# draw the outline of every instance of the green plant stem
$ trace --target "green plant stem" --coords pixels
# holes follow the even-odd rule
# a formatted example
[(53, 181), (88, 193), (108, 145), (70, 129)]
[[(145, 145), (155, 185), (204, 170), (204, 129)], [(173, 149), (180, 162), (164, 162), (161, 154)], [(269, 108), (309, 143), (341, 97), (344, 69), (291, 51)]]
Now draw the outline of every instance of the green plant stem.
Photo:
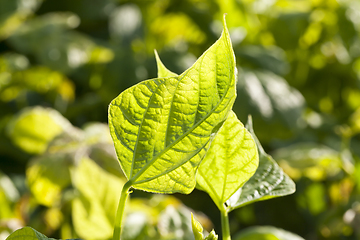
[(226, 208), (225, 207), (221, 209), (220, 208), (221, 217), (222, 235), (222, 239), (225, 240), (231, 240), (230, 231), (229, 223), (228, 212)]
[(129, 190), (132, 185), (132, 182), (128, 181), (123, 187), (121, 194), (117, 211), (116, 216), (115, 223), (114, 227), (113, 240), (120, 240), (122, 227), (122, 224), (124, 212), (126, 201), (130, 193), (130, 191)]

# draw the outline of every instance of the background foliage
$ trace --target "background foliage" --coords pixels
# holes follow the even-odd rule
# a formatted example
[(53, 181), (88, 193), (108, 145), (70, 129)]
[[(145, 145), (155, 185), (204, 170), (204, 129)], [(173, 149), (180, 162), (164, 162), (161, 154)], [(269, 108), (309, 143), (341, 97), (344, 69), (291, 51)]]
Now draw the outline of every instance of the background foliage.
[[(145, 1), (95, 0), (62, 1), (38, 0), (0, 0), (0, 239), (5, 239), (10, 232), (21, 226), (31, 226), (50, 237), (65, 238), (104, 239), (111, 237), (115, 210), (124, 178), (115, 157), (107, 126), (107, 111), (109, 102), (126, 88), (146, 79), (156, 77), (155, 48), (170, 71), (180, 73), (189, 66), (220, 36), (222, 13), (226, 13), (238, 67), (238, 96), (233, 110), (245, 124), (248, 113), (253, 116), (255, 132), (263, 146), (296, 182), (297, 190), (294, 195), (244, 206), (230, 214), (231, 231), (235, 233), (253, 225), (270, 225), (293, 232), (307, 239), (360, 239), (360, 150), (359, 145), (360, 119), (360, 2), (355, 0), (173, 0)], [(189, 195), (161, 196), (135, 191), (132, 196), (125, 226), (126, 239), (191, 239), (190, 208), (197, 212), (196, 217), (209, 232), (213, 226), (220, 233), (218, 212), (208, 195), (198, 190)]]

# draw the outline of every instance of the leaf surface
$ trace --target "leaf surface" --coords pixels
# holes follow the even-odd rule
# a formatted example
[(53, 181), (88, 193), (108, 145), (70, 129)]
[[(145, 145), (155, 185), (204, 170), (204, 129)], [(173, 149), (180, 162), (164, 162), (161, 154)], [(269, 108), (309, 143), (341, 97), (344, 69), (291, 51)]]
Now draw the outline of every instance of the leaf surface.
[(17, 230), (11, 234), (10, 235), (7, 239), (8, 240), (50, 240), (48, 239), (54, 240), (53, 238), (49, 238), (44, 235), (41, 233), (30, 227), (24, 227), (22, 228)]
[(29, 153), (34, 154), (39, 154), (43, 153), (46, 149), (51, 140), (64, 131), (68, 130), (72, 127), (69, 121), (65, 118), (57, 111), (49, 108), (35, 107), (30, 107), (24, 109), (11, 120), (7, 126), (7, 133), (13, 143), (23, 150)]
[(262, 226), (260, 227), (253, 227), (246, 229), (239, 234), (234, 237), (234, 240), (303, 240), (305, 239), (293, 233), (277, 228), (270, 226)]
[(133, 187), (142, 190), (163, 193), (173, 193), (177, 192), (190, 193), (195, 186), (195, 172), (198, 165), (205, 154), (210, 142), (226, 118), (233, 104), (235, 97), (235, 60), (228, 32), (224, 23), (225, 30), (217, 42), (208, 49), (190, 68), (180, 75), (166, 78), (158, 78), (144, 81), (126, 90), (111, 102), (109, 109), (109, 126), (119, 161), (124, 172)]
[(191, 218), (192, 228), (195, 239), (196, 240), (203, 240), (203, 228), (201, 224), (195, 219), (192, 213), (191, 214)]
[(229, 208), (229, 212), (236, 208), (246, 205), (250, 203), (291, 194), (295, 192), (295, 184), (283, 171), (271, 156), (266, 153), (262, 147), (255, 134), (252, 125), (252, 121), (250, 117), (246, 127), (253, 136), (258, 147), (259, 157), (259, 166), (255, 173), (244, 186), (237, 191), (232, 195), (226, 203)]
[(202, 162), (199, 166), (196, 179), (198, 188), (207, 192), (213, 200), (220, 210), (223, 206), (223, 205), (255, 172), (258, 166), (259, 160), (255, 142), (251, 135), (237, 118), (234, 112), (231, 111), (229, 116), (211, 144), (211, 146)]
[(115, 214), (120, 194), (117, 190), (121, 188), (124, 183), (121, 179), (105, 171), (90, 159), (84, 157), (73, 175), (75, 186), (79, 193), (79, 197), (74, 199), (72, 203), (72, 217), (76, 234), (84, 239), (110, 239), (113, 233), (113, 226), (115, 219)]

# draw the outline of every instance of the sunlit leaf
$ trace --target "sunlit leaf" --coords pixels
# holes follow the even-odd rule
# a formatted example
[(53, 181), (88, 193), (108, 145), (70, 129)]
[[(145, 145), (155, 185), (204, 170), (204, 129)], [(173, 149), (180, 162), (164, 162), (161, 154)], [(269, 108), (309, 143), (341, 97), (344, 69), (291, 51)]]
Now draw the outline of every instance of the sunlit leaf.
[(61, 196), (62, 190), (67, 187), (71, 184), (70, 171), (70, 166), (72, 166), (72, 160), (63, 155), (54, 155), (47, 154), (32, 160), (26, 171), (27, 183), (33, 195), (38, 202), (46, 206), (53, 206), (60, 203)]
[(251, 135), (237, 118), (235, 114), (232, 111), (227, 119), (211, 144), (211, 146), (202, 162), (199, 166), (196, 179), (197, 183), (197, 188), (204, 190), (209, 194), (217, 206), (221, 209), (223, 204), (254, 174), (258, 166), (259, 159), (255, 142)]
[(203, 240), (203, 228), (199, 222), (195, 219), (192, 213), (191, 214), (191, 218), (192, 228), (195, 239), (196, 240)]
[(244, 230), (233, 238), (235, 240), (305, 240), (305, 239), (293, 233), (277, 228), (270, 226), (263, 226), (259, 227), (252, 227)]
[(22, 111), (8, 124), (7, 128), (7, 132), (9, 136), (13, 143), (28, 153), (37, 154), (43, 153), (46, 149), (50, 141), (54, 139), (58, 135), (65, 130), (67, 130), (72, 127), (69, 121), (56, 111), (52, 109), (48, 109), (40, 107), (34, 107), (32, 108), (27, 108)]
[(254, 175), (250, 178), (248, 182), (233, 195), (230, 198), (226, 203), (230, 211), (250, 203), (287, 195), (292, 194), (295, 190), (295, 184), (283, 171), (271, 156), (266, 153), (262, 147), (255, 134), (252, 125), (252, 121), (250, 117), (246, 127), (249, 130), (256, 142), (258, 148), (259, 156), (259, 166)]
[(73, 175), (74, 179), (74, 184), (80, 195), (79, 197), (73, 200), (72, 213), (73, 221), (76, 233), (83, 239), (106, 239), (111, 238), (113, 231), (113, 227), (116, 209), (120, 195), (119, 189), (122, 189), (123, 182), (121, 179), (103, 170), (95, 163), (91, 159), (83, 158)]
[(110, 130), (121, 166), (134, 188), (155, 192), (170, 193), (179, 192), (188, 193), (192, 191), (195, 186), (195, 171), (200, 161), (205, 154), (211, 140), (219, 129), (231, 108), (235, 98), (235, 61), (228, 32), (226, 28), (218, 41), (203, 54), (193, 66), (177, 77), (160, 78), (144, 81), (126, 90), (111, 102), (109, 109), (109, 122)]

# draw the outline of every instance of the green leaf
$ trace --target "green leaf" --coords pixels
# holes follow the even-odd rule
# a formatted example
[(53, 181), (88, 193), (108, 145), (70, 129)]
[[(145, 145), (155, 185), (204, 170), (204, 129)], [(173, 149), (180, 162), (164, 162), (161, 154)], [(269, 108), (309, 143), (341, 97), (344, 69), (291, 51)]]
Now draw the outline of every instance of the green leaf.
[(251, 118), (249, 118), (246, 128), (249, 130), (255, 140), (257, 147), (258, 145), (259, 159), (259, 166), (254, 175), (250, 178), (248, 182), (233, 195), (230, 198), (226, 203), (229, 208), (229, 211), (251, 203), (268, 199), (287, 195), (291, 194), (295, 192), (295, 184), (283, 171), (272, 157), (265, 152), (255, 134), (253, 129), (252, 122)]
[(73, 200), (72, 214), (75, 231), (82, 239), (109, 239), (112, 235), (116, 209), (120, 195), (120, 191), (117, 190), (122, 188), (123, 182), (121, 179), (103, 170), (94, 162), (91, 159), (83, 158), (73, 175), (75, 187), (80, 192), (79, 197)]
[(8, 124), (7, 128), (7, 132), (12, 142), (26, 152), (34, 154), (39, 154), (43, 153), (46, 149), (50, 141), (65, 130), (72, 127), (70, 122), (59, 113), (55, 110), (39, 107), (35, 107), (31, 108), (27, 108), (23, 110)]
[(41, 204), (50, 207), (59, 204), (61, 197), (62, 190), (69, 186), (71, 183), (70, 170), (70, 166), (73, 165), (72, 161), (66, 156), (62, 154), (46, 154), (32, 160), (26, 170), (27, 183), (31, 192), (37, 201)]
[(234, 240), (303, 240), (305, 239), (293, 233), (277, 228), (270, 226), (262, 226), (260, 227), (253, 227), (246, 229), (239, 234), (234, 237)]
[(191, 214), (191, 218), (192, 228), (195, 239), (196, 240), (203, 240), (203, 228), (201, 224), (195, 219), (192, 213)]
[(26, 227), (19, 229), (12, 233), (7, 239), (8, 240), (45, 240), (52, 239), (54, 238), (49, 238), (44, 235), (41, 233), (30, 227)]
[(255, 142), (251, 135), (237, 118), (234, 112), (231, 111), (229, 116), (214, 139), (205, 157), (199, 166), (196, 179), (198, 188), (207, 192), (211, 197), (220, 210), (223, 208), (223, 204), (254, 174), (258, 166), (259, 159)]
[(218, 236), (213, 229), (209, 234), (204, 240), (218, 240)]
[(173, 193), (177, 192), (190, 193), (195, 186), (195, 174), (197, 166), (205, 154), (210, 142), (226, 118), (235, 100), (235, 60), (228, 32), (224, 21), (224, 31), (219, 40), (212, 46), (187, 70), (179, 76), (152, 79), (140, 83), (126, 90), (111, 102), (109, 109), (109, 126), (119, 161), (124, 172), (134, 188), (161, 193)]

